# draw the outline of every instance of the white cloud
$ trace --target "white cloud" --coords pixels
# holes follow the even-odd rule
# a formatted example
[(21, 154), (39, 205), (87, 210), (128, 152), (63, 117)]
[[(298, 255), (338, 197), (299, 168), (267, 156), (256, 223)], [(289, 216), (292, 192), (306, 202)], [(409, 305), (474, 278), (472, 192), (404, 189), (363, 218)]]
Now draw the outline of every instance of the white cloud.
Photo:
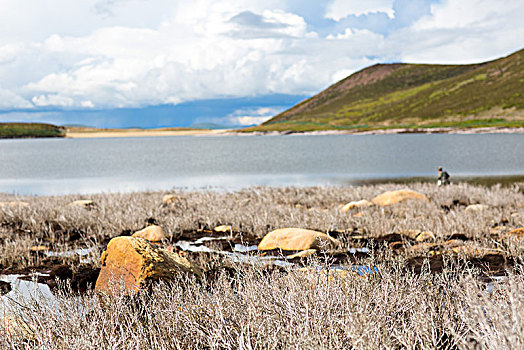
[(263, 123), (284, 110), (285, 110), (285, 107), (276, 107), (264, 107), (252, 108), (240, 109), (224, 117), (209, 118), (202, 118), (198, 119), (198, 122), (206, 122), (215, 123), (220, 125), (229, 126), (233, 125), (236, 126), (244, 126)]
[(32, 99), (33, 104), (40, 107), (47, 106), (55, 106), (68, 107), (73, 106), (73, 99), (72, 99), (68, 97), (56, 95), (41, 95), (39, 96), (34, 96)]
[[(364, 18), (367, 14), (382, 12), (394, 17), (393, 0), (334, 0), (325, 7), (325, 16), (339, 21), (330, 33), (318, 34), (311, 25), (312, 20), (294, 10), (292, 0), (159, 0), (154, 2), (143, 0), (78, 0), (73, 3), (69, 0), (30, 0), (20, 1), (0, 0), (0, 102), (2, 108), (24, 108), (47, 106), (78, 108), (128, 107), (180, 102), (211, 98), (250, 96), (275, 93), (298, 94), (313, 94), (356, 70), (380, 61), (450, 62), (465, 63), (494, 58), (519, 48), (524, 32), (524, 2), (517, 0), (450, 0), (432, 6), (431, 14), (402, 29), (394, 28), (386, 35), (378, 34), (368, 29), (345, 27), (342, 19), (352, 14)], [(242, 117), (262, 118), (265, 116), (248, 114)], [(313, 6), (303, 2), (300, 7)]]
[(21, 108), (19, 109), (28, 108), (32, 108), (33, 106), (31, 103), (22, 97), (8, 90), (0, 88), (0, 109), (4, 109)]
[(394, 18), (393, 0), (334, 0), (328, 5), (325, 17), (337, 21), (350, 15), (357, 16), (380, 12), (386, 13), (390, 18)]

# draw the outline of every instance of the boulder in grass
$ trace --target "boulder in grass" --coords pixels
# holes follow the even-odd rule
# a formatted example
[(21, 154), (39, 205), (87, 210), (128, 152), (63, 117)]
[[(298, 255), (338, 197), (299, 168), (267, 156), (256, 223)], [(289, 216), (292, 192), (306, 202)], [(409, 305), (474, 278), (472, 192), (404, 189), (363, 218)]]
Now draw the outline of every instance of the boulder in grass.
[(360, 208), (367, 207), (372, 205), (374, 204), (369, 201), (364, 199), (363, 200), (355, 201), (350, 202), (345, 205), (341, 208), (342, 211), (347, 212), (352, 209), (355, 208)]
[(465, 212), (472, 213), (476, 213), (484, 211), (490, 208), (488, 207), (490, 206), (483, 204), (471, 204), (473, 205), (469, 205), (465, 208)]
[(85, 209), (90, 209), (94, 208), (95, 204), (92, 200), (84, 199), (82, 200), (76, 200), (70, 203), (71, 206), (80, 207), (87, 208)]
[(436, 239), (436, 237), (434, 233), (430, 231), (423, 231), (425, 232), (421, 232), (418, 236), (417, 234), (416, 239), (415, 237), (416, 242), (435, 241)]
[(122, 286), (128, 293), (135, 293), (141, 288), (145, 286), (148, 281), (169, 280), (174, 280), (182, 273), (194, 274), (202, 278), (202, 273), (200, 269), (176, 253), (163, 249), (153, 247), (151, 243), (144, 239), (127, 236), (120, 236), (112, 239), (103, 253), (101, 257), (101, 263), (102, 267), (96, 282), (95, 291), (111, 294), (115, 290), (119, 290)]
[(213, 229), (215, 232), (222, 233), (231, 233), (232, 231), (232, 227), (229, 225), (221, 225), (219, 226), (218, 226)]
[(409, 200), (414, 200), (425, 201), (429, 202), (429, 198), (422, 194), (418, 192), (407, 189), (402, 190), (390, 191), (385, 192), (378, 196), (372, 199), (372, 203), (376, 205), (383, 206), (387, 206), (402, 202)]
[(157, 225), (150, 225), (143, 229), (136, 232), (132, 235), (132, 237), (141, 238), (145, 239), (151, 242), (158, 242), (163, 240), (166, 239), (166, 235), (162, 227)]
[(267, 250), (280, 249), (290, 251), (299, 251), (311, 249), (327, 249), (334, 248), (340, 245), (339, 241), (321, 232), (298, 228), (284, 228), (275, 230), (267, 234), (258, 245), (258, 250)]

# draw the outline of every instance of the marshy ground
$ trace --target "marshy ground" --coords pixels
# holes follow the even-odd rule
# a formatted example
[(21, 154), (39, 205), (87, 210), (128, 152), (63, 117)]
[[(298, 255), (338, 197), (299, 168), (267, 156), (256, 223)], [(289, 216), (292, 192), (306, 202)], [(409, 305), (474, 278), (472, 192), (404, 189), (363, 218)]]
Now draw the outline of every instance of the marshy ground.
[[(84, 196), (30, 197), (0, 196), (0, 275), (23, 274), (49, 285), (56, 295), (53, 303), (34, 303), (21, 307), (16, 323), (28, 328), (24, 333), (0, 327), (5, 348), (183, 348), (208, 349), (245, 348), (520, 348), (524, 340), (524, 279), (522, 272), (524, 233), (517, 229), (524, 227), (524, 183), (487, 187), (459, 184), (439, 188), (432, 184), (413, 183), (408, 185), (386, 184), (353, 187), (251, 188), (235, 192), (195, 191), (106, 194)], [(177, 280), (160, 282), (134, 296), (116, 295), (109, 301), (92, 291), (100, 266), (100, 257), (111, 238), (135, 232), (152, 223), (160, 224), (167, 237), (156, 245), (174, 248), (203, 269), (204, 279), (181, 275)], [(253, 248), (270, 231), (286, 227), (307, 228), (327, 233), (342, 243), (337, 249), (322, 251), (308, 258), (287, 259), (290, 252), (278, 251), (260, 252)], [(429, 197), (429, 201), (412, 200), (385, 207), (373, 206), (342, 211), (340, 206), (349, 202), (372, 198), (384, 192), (408, 187)], [(344, 273), (353, 266), (377, 267), (372, 274)], [(93, 205), (70, 205), (79, 198), (93, 200)], [(176, 195), (168, 205), (162, 201), (166, 194)], [(226, 231), (214, 229), (221, 225), (231, 226)]]

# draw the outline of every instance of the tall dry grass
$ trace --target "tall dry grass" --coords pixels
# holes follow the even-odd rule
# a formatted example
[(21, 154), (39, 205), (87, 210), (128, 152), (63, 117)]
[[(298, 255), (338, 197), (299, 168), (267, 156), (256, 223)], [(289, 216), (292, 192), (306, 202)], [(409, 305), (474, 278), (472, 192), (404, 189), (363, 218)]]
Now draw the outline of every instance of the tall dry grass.
[[(506, 280), (489, 285), (480, 278), (481, 272), (465, 261), (447, 258), (442, 273), (431, 273), (429, 264), (423, 265), (420, 274), (406, 266), (406, 257), (389, 255), (385, 262), (373, 254), (366, 263), (377, 265), (382, 273), (365, 277), (329, 273), (329, 260), (308, 260), (309, 272), (288, 268), (269, 269), (257, 264), (232, 264), (199, 281), (185, 275), (172, 283), (160, 283), (134, 297), (119, 295), (109, 299), (93, 293), (77, 295), (63, 285), (54, 304), (27, 302), (17, 310), (19, 319), (30, 331), (18, 333), (0, 327), (0, 349), (360, 349), (521, 349), (524, 341), (524, 279), (520, 265), (508, 271)], [(95, 265), (107, 239), (125, 232), (141, 229), (148, 218), (155, 218), (174, 242), (183, 233), (230, 223), (241, 234), (260, 238), (272, 229), (293, 226), (329, 231), (354, 229), (371, 237), (412, 229), (433, 231), (440, 239), (455, 233), (464, 234), (478, 245), (499, 249), (506, 255), (522, 257), (522, 243), (501, 244), (490, 232), (494, 225), (503, 224), (509, 229), (524, 226), (523, 186), (485, 188), (463, 184), (440, 188), (427, 184), (411, 184), (410, 188), (425, 194), (431, 199), (430, 203), (413, 201), (384, 208), (376, 207), (366, 208), (361, 216), (342, 212), (338, 206), (353, 200), (369, 199), (385, 191), (406, 187), (395, 185), (382, 185), (355, 187), (273, 188), (253, 188), (230, 193), (203, 191), (177, 192), (181, 200), (167, 207), (160, 203), (165, 192), (91, 195), (97, 206), (91, 210), (68, 206), (77, 196), (15, 198), (0, 194), (0, 201), (23, 200), (31, 204), (26, 208), (0, 208), (0, 263), (3, 268), (41, 263), (44, 258), (28, 251), (32, 245), (45, 244), (59, 251), (81, 246), (94, 247), (92, 254)], [(452, 204), (455, 199), (464, 204), (482, 203), (490, 206), (484, 211), (470, 214), (460, 205), (446, 212), (441, 206)], [(78, 264), (74, 257), (61, 257), (63, 263)], [(347, 248), (350, 242), (342, 235), (342, 240)], [(201, 264), (212, 263), (201, 257)]]
[[(374, 185), (357, 187), (253, 188), (232, 192), (196, 191), (175, 192), (182, 199), (169, 206), (162, 206), (162, 198), (167, 192), (147, 192), (123, 194), (104, 194), (84, 196), (30, 197), (14, 197), (0, 193), (0, 201), (21, 200), (30, 203), (29, 207), (0, 207), (0, 252), (0, 264), (4, 268), (15, 265), (24, 266), (40, 263), (41, 257), (29, 253), (29, 248), (34, 245), (44, 244), (57, 251), (80, 247), (93, 247), (92, 258), (98, 256), (105, 243), (112, 237), (143, 228), (148, 218), (155, 218), (168, 234), (170, 240), (174, 241), (184, 233), (225, 224), (231, 225), (243, 235), (261, 238), (271, 230), (284, 227), (298, 227), (316, 229), (324, 232), (355, 229), (367, 236), (372, 237), (412, 229), (433, 231), (440, 239), (455, 233), (464, 234), (481, 246), (499, 249), (514, 255), (521, 247), (503, 246), (491, 236), (490, 230), (494, 225), (502, 223), (509, 229), (524, 226), (524, 185), (483, 187), (461, 184), (438, 188), (430, 184), (413, 183), (408, 187), (426, 195), (431, 199), (431, 203), (412, 201), (385, 208), (373, 207), (365, 209), (360, 217), (340, 211), (339, 205), (355, 200), (372, 198), (385, 191), (407, 187), (396, 185)], [(441, 206), (452, 204), (454, 200), (464, 204), (487, 204), (490, 208), (480, 213), (467, 213), (461, 205), (448, 212), (443, 210)], [(81, 198), (91, 198), (97, 206), (91, 210), (67, 205), (72, 201)], [(72, 258), (63, 257), (63, 262), (72, 263)]]
[(0, 328), (0, 349), (298, 349), (520, 349), (524, 342), (524, 278), (521, 271), (510, 274), (506, 281), (489, 286), (477, 279), (475, 270), (452, 264), (441, 274), (432, 274), (427, 271), (417, 274), (407, 272), (400, 266), (380, 266), (382, 274), (365, 277), (354, 276), (331, 277), (323, 271), (307, 274), (302, 271), (287, 269), (264, 273), (260, 266), (239, 266), (234, 278), (224, 273), (210, 285), (206, 280), (199, 282), (190, 277), (184, 277), (172, 284), (160, 283), (134, 297), (119, 295), (109, 299), (93, 294), (72, 297), (66, 287), (60, 292), (54, 305), (29, 303), (20, 314), (29, 332), (7, 334)]

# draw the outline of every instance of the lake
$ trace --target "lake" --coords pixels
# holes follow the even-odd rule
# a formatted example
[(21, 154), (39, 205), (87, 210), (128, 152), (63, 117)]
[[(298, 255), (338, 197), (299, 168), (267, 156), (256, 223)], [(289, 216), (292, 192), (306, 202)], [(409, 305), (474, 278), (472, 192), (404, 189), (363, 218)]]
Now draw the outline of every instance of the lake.
[(54, 195), (75, 193), (122, 192), (145, 190), (194, 189), (224, 189), (231, 190), (256, 185), (282, 186), (287, 185), (307, 186), (312, 185), (349, 185), (365, 180), (436, 176), (437, 166), (441, 165), (453, 176), (481, 176), (524, 175), (524, 134), (398, 134), (394, 135), (295, 135), (261, 136), (246, 135), (230, 136), (182, 136), (160, 137), (71, 139), (30, 139), (0, 140), (0, 192), (41, 195)]

